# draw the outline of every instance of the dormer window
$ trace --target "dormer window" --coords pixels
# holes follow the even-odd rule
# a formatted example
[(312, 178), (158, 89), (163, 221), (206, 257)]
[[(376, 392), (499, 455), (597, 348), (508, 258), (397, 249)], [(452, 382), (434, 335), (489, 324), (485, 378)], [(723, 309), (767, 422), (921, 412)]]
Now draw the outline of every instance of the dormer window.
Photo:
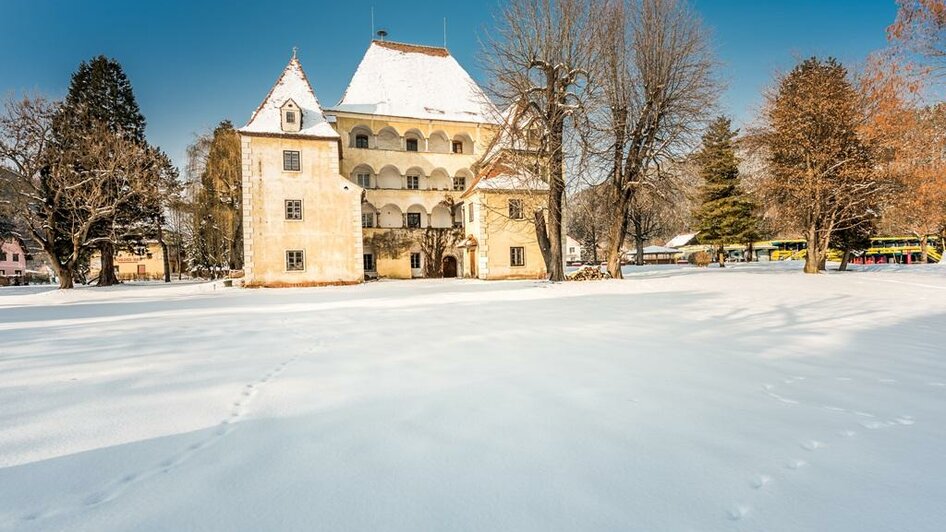
[(299, 132), (301, 129), (301, 111), (298, 106), (293, 100), (289, 99), (280, 107), (281, 121), (281, 130), (285, 132)]

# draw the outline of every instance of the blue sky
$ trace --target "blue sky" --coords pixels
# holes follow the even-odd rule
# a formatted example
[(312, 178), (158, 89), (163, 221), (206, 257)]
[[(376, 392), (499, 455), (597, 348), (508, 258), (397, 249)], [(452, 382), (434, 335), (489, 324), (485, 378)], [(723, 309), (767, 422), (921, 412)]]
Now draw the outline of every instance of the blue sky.
[[(447, 16), (449, 49), (477, 80), (484, 81), (476, 62), (480, 38), (487, 33), (498, 0), (452, 2), (356, 0), (345, 1), (209, 2), (174, 0), (96, 1), (0, 0), (0, 94), (30, 90), (62, 98), (78, 62), (102, 53), (120, 60), (129, 76), (146, 119), (148, 140), (164, 148), (176, 162), (182, 163), (185, 147), (197, 132), (209, 129), (222, 119), (229, 118), (238, 126), (243, 125), (288, 61), (293, 46), (299, 46), (299, 56), (323, 105), (330, 106), (338, 101), (371, 37), (370, 9), (374, 6), (376, 26), (388, 29), (391, 40), (441, 45), (443, 19)], [(738, 124), (752, 118), (760, 100), (760, 92), (778, 71), (789, 69), (798, 57), (829, 54), (849, 63), (860, 62), (867, 53), (885, 45), (884, 31), (897, 12), (893, 0), (691, 0), (710, 29), (728, 88), (721, 103), (724, 111), (735, 116)]]

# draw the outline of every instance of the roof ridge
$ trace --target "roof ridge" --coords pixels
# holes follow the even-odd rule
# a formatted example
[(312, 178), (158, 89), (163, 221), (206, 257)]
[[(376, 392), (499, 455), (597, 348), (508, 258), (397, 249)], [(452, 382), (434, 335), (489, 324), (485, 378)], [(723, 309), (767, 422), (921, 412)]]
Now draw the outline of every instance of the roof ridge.
[(424, 53), (428, 55), (435, 55), (441, 57), (451, 57), (449, 50), (444, 46), (439, 46), (420, 44), (402, 42), (385, 40), (373, 39), (371, 43), (388, 49), (395, 50), (407, 53)]

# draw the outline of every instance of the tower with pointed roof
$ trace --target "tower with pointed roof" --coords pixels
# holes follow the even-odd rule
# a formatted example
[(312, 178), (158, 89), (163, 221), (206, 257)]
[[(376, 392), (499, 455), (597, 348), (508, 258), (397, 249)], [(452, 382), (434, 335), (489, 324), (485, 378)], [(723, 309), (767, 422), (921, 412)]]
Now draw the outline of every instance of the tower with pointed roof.
[(239, 129), (242, 153), (243, 226), (246, 286), (304, 286), (357, 283), (363, 281), (362, 234), (360, 216), (362, 189), (339, 174), (339, 135), (326, 117), (294, 51), (291, 59), (270, 91), (245, 126)]

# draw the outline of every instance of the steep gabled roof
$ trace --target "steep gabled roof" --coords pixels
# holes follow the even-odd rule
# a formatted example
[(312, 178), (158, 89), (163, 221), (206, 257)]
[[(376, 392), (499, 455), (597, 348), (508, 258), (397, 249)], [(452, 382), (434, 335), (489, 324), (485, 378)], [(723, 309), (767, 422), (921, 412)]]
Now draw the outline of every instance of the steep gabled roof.
[[(305, 136), (323, 138), (339, 138), (338, 134), (327, 120), (315, 94), (299, 61), (294, 55), (267, 96), (254, 113), (247, 124), (238, 131), (248, 133), (278, 135)], [(289, 133), (282, 131), (280, 108), (290, 98), (299, 106), (302, 114), (300, 131)]]
[(497, 123), (498, 113), (484, 92), (445, 48), (391, 42), (373, 41), (366, 52), (340, 102), (330, 110), (397, 117), (481, 123)]

